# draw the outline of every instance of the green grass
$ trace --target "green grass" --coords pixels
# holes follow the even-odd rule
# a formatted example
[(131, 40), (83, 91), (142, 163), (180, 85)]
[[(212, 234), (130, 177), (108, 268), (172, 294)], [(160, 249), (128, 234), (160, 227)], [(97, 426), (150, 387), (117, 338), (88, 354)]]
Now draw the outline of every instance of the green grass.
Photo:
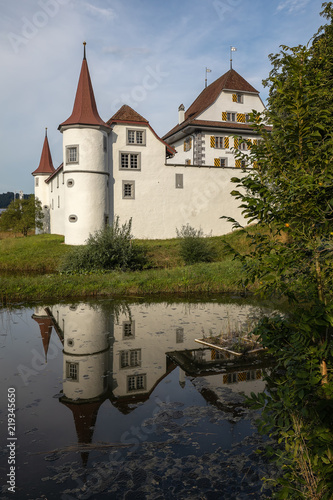
[(39, 274), (56, 272), (60, 261), (64, 254), (72, 248), (64, 244), (64, 237), (57, 235), (46, 234), (40, 235), (30, 235), (26, 237), (21, 237), (1, 238), (0, 232), (0, 272), (13, 273), (37, 273)]
[(76, 297), (173, 294), (218, 293), (239, 292), (243, 290), (234, 283), (242, 276), (239, 262), (233, 260), (231, 253), (226, 250), (225, 241), (245, 253), (249, 248), (244, 234), (237, 231), (221, 237), (211, 237), (210, 241), (216, 252), (215, 262), (185, 266), (179, 254), (179, 239), (159, 240), (138, 240), (147, 246), (151, 268), (143, 271), (131, 272), (114, 271), (105, 273), (94, 273), (83, 275), (59, 274), (57, 270), (65, 253), (71, 250), (71, 247), (63, 244), (63, 237), (55, 235), (32, 235), (25, 238), (21, 237), (1, 238), (0, 232), (0, 305), (21, 301), (58, 299)]

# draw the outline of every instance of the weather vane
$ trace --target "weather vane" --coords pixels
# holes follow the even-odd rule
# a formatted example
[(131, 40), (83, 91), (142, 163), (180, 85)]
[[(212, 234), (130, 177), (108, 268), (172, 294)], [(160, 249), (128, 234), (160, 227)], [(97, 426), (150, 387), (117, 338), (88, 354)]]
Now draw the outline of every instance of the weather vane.
[(230, 69), (232, 69), (232, 52), (238, 51), (237, 50), (237, 48), (233, 46), (230, 46)]
[(206, 66), (205, 71), (205, 89), (207, 86), (207, 73), (209, 73), (213, 70), (207, 68)]

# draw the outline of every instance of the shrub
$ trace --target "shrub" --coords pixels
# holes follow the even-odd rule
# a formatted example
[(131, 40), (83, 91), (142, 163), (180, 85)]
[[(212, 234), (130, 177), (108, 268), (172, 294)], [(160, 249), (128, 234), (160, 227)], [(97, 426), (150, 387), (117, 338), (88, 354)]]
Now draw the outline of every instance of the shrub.
[(215, 250), (211, 246), (207, 239), (205, 239), (203, 232), (201, 228), (197, 230), (188, 224), (183, 226), (180, 230), (176, 229), (177, 237), (181, 239), (180, 252), (181, 256), (186, 264), (193, 264), (199, 262), (210, 262), (214, 260), (215, 256)]
[(148, 263), (145, 246), (135, 244), (132, 240), (131, 229), (132, 221), (131, 219), (120, 227), (119, 220), (117, 216), (112, 227), (108, 227), (95, 233), (89, 237), (85, 246), (77, 247), (67, 254), (60, 268), (60, 272), (75, 272), (82, 273), (91, 271), (106, 270), (138, 270), (147, 267)]

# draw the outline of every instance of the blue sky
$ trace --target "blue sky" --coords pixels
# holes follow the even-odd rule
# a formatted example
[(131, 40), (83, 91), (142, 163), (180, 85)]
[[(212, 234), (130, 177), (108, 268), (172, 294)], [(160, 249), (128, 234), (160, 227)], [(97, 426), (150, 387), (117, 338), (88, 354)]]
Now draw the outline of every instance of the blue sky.
[(0, 125), (1, 154), (0, 165), (0, 192), (15, 191), (33, 192), (33, 179), (30, 173), (38, 167), (46, 126), (55, 168), (62, 162), (62, 136), (56, 127), (71, 115), (83, 54), (82, 41), (87, 41), (87, 58), (99, 113), (107, 121), (123, 103), (128, 104), (145, 117), (161, 137), (177, 123), (178, 107), (182, 102), (187, 108), (204, 87), (205, 66), (213, 71), (207, 75), (209, 84), (229, 69), (230, 45), (238, 48), (233, 54), (233, 67), (260, 92), (263, 101), (268, 95), (261, 82), (270, 72), (269, 54), (278, 52), (281, 44), (292, 46), (306, 44), (324, 21), (319, 15), (322, 0), (73, 0), (0, 0), (0, 57), (1, 65), (0, 94), (1, 98)]

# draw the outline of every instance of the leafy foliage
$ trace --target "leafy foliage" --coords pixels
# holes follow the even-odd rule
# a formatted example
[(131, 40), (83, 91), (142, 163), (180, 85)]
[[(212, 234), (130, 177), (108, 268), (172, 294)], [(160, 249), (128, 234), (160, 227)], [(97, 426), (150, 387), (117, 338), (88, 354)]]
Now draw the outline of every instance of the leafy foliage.
[(324, 355), (329, 365), (333, 365), (333, 343), (320, 344), (321, 330), (326, 321), (321, 315), (322, 311), (315, 307), (310, 310), (298, 309), (288, 318), (279, 317), (265, 318), (259, 323), (254, 332), (258, 335), (270, 354), (275, 356), (277, 363), (266, 377), (268, 391), (258, 394), (252, 393), (249, 402), (253, 408), (262, 408), (261, 416), (257, 423), (260, 431), (276, 439), (276, 446), (271, 446), (266, 450), (268, 457), (280, 466), (281, 474), (277, 481), (280, 487), (275, 494), (275, 498), (286, 498), (331, 500), (333, 488), (333, 389), (332, 384), (321, 385), (322, 377), (320, 369), (320, 361)]
[(147, 260), (145, 246), (132, 243), (131, 226), (131, 220), (120, 226), (118, 216), (112, 226), (96, 232), (94, 235), (90, 235), (86, 245), (74, 248), (73, 251), (67, 254), (61, 266), (60, 271), (70, 273), (70, 272), (83, 273), (99, 270), (110, 270), (114, 269), (123, 270), (138, 270), (147, 267)]
[(208, 240), (204, 238), (203, 232), (201, 228), (197, 230), (188, 224), (182, 226), (180, 230), (176, 229), (177, 237), (181, 239), (180, 253), (186, 265), (194, 264), (200, 262), (209, 262), (213, 261), (215, 256), (215, 252), (211, 246)]
[(35, 227), (41, 229), (43, 226), (42, 220), (44, 216), (43, 215), (42, 209), (40, 201), (32, 195), (29, 198), (20, 200), (21, 199), (16, 199), (11, 202), (6, 210), (1, 214), (0, 221), (0, 230), (5, 231), (12, 230), (27, 236), (29, 231), (35, 228)]
[[(269, 87), (268, 110), (262, 114), (252, 112), (253, 129), (263, 138), (255, 145), (251, 145), (250, 158), (253, 168), (242, 177), (232, 179), (238, 187), (231, 193), (240, 201), (244, 216), (251, 222), (256, 222), (258, 230), (249, 236), (252, 250), (248, 255), (235, 254), (241, 260), (246, 278), (244, 284), (258, 282), (260, 294), (267, 297), (277, 294), (288, 297), (293, 307), (293, 313), (284, 318), (267, 318), (260, 323), (255, 333), (261, 335), (262, 342), (277, 359), (277, 369), (268, 377), (271, 391), (252, 398), (257, 405), (263, 408), (263, 430), (276, 437), (280, 447), (271, 451), (281, 467), (279, 498), (332, 499), (333, 456), (332, 413), (333, 310), (332, 303), (333, 275), (333, 101), (332, 97), (333, 85), (333, 2), (325, 2), (322, 14), (330, 23), (322, 26), (309, 47), (300, 46), (292, 48), (283, 46), (279, 54), (271, 55), (272, 70), (264, 85)], [(267, 123), (273, 126), (272, 131), (268, 130)], [(243, 159), (243, 153), (237, 152), (238, 157)], [(229, 218), (237, 228), (241, 226)]]

